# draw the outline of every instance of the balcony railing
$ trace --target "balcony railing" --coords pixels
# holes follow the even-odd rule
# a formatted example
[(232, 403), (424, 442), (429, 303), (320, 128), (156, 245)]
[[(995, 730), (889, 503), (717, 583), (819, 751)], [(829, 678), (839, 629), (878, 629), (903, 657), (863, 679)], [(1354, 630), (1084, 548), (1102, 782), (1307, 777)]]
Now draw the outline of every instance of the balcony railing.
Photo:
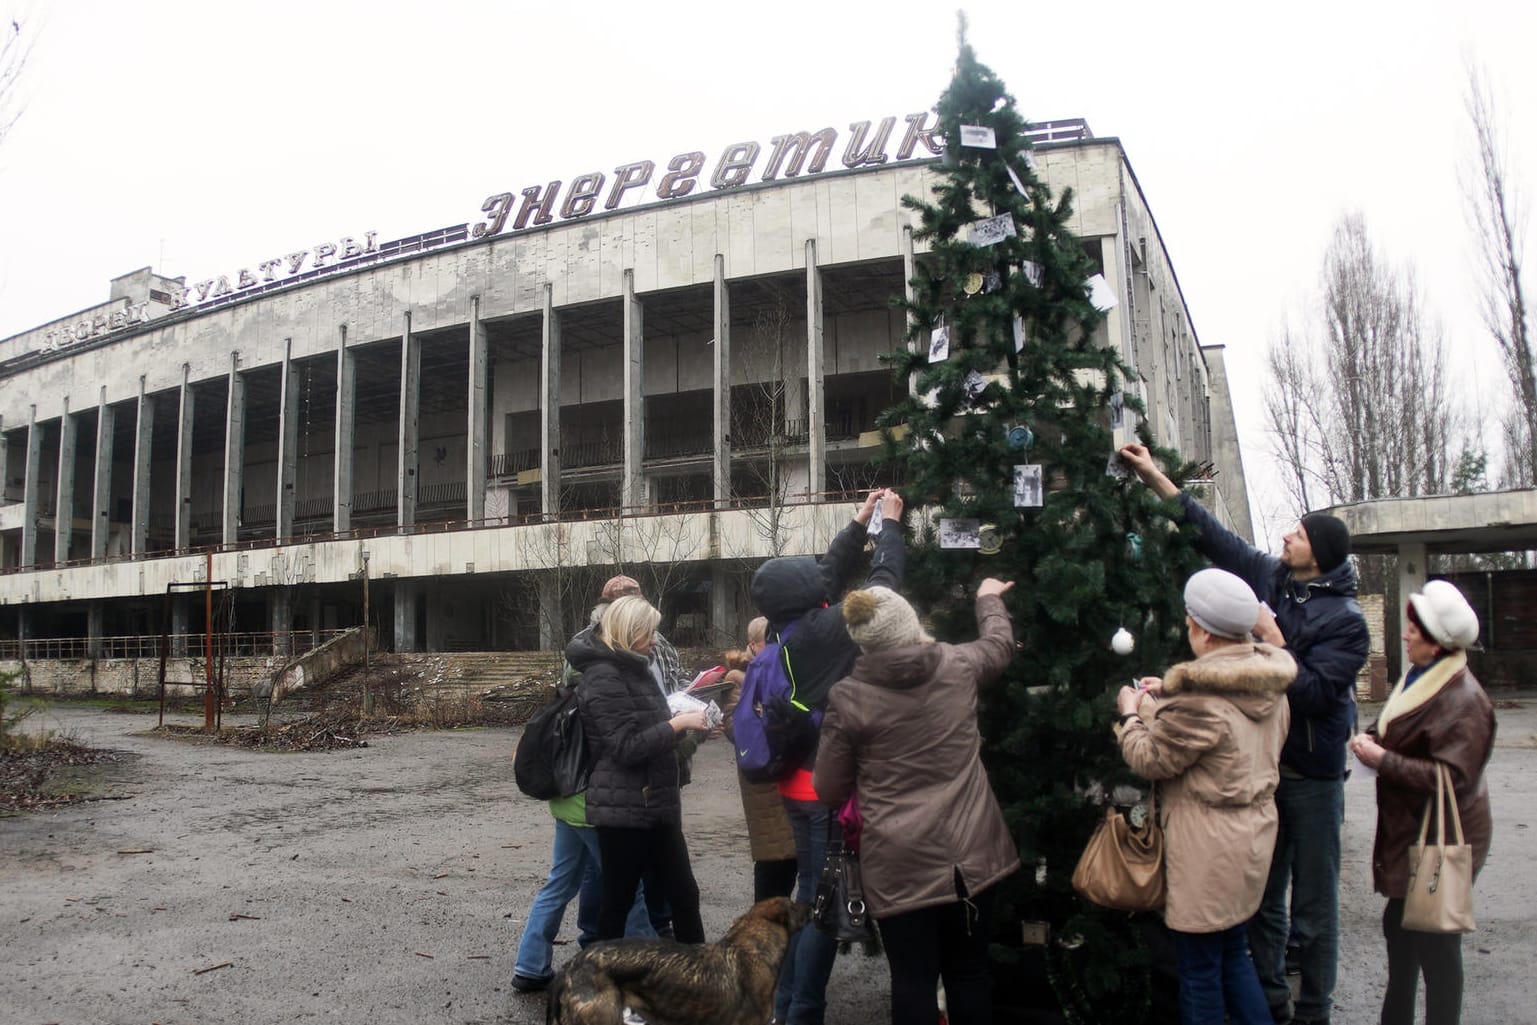
[[(112, 659), (159, 658), (161, 637), (157, 634), (121, 636), (104, 636), (93, 640), (83, 637), (30, 638), (25, 640), (0, 640), (0, 660), (76, 660), (89, 658)], [(303, 654), (346, 632), (343, 628), (318, 631), (255, 632), (231, 632), (214, 634), (215, 657), (259, 657), (276, 655), (286, 647), (285, 655)], [(169, 635), (170, 652), (184, 651), (188, 657), (203, 658), (207, 641), (206, 634), (190, 634)]]

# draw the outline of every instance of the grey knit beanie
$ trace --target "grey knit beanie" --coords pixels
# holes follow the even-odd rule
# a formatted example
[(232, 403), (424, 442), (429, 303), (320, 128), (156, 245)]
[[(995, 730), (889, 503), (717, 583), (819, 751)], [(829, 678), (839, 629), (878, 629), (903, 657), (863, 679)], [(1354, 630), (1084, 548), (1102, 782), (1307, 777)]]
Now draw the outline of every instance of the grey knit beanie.
[(1224, 638), (1242, 640), (1249, 638), (1258, 618), (1259, 603), (1250, 586), (1239, 577), (1225, 570), (1212, 567), (1198, 571), (1190, 577), (1184, 589), (1184, 598), (1187, 614), (1208, 633)]
[(842, 608), (850, 637), (867, 653), (932, 640), (923, 629), (913, 608), (901, 595), (883, 585), (851, 592), (845, 597)]

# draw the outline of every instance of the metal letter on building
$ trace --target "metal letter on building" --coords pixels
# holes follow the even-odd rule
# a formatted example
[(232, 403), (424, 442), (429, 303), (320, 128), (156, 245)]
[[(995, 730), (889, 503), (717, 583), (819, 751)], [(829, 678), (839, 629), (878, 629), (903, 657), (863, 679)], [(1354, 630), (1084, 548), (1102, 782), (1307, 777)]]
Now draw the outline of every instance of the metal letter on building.
[(586, 216), (591, 213), (596, 203), (597, 196), (601, 194), (606, 178), (600, 171), (579, 176), (572, 183), (571, 189), (561, 208), (561, 218), (574, 218)]
[(699, 150), (675, 156), (668, 164), (669, 173), (663, 176), (657, 190), (657, 197), (664, 200), (680, 198), (692, 192), (705, 161), (705, 154)]
[(938, 115), (934, 114), (935, 122), (933, 126), (925, 128), (930, 112), (925, 111), (907, 115), (905, 119), (909, 127), (897, 154), (897, 160), (905, 160), (912, 156), (918, 142), (922, 142), (934, 156), (944, 152), (943, 142), (939, 135), (940, 129)]
[(738, 187), (746, 183), (751, 173), (760, 149), (756, 142), (745, 142), (730, 145), (724, 151), (720, 162), (712, 176), (712, 187), (719, 189)]
[(605, 205), (605, 210), (613, 210), (619, 205), (625, 191), (643, 186), (649, 183), (654, 171), (654, 164), (650, 160), (623, 165), (615, 169), (615, 182)]
[(548, 224), (555, 218), (552, 212), (561, 186), (561, 180), (550, 181), (546, 188), (542, 190), (536, 186), (521, 190), (524, 201), (514, 222), (514, 230), (523, 229), (530, 221), (530, 213), (534, 214), (532, 224)]
[(513, 193), (505, 192), (490, 196), (483, 202), (481, 210), (489, 215), (488, 221), (476, 224), (472, 230), (472, 237), (477, 238), (500, 234), (514, 205)]
[(874, 135), (866, 146), (865, 138), (870, 128), (870, 121), (855, 122), (850, 125), (851, 137), (842, 159), (844, 166), (850, 168), (868, 165), (884, 164), (887, 160), (886, 149), (890, 135), (896, 120), (893, 116), (882, 119)]
[(824, 169), (837, 136), (835, 129), (827, 127), (814, 134), (803, 132), (778, 136), (771, 139), (772, 147), (762, 178), (766, 181), (776, 179), (788, 153), (790, 162), (783, 168), (786, 177), (794, 177), (800, 174), (808, 153), (814, 145), (816, 149), (806, 170), (810, 173), (818, 173)]

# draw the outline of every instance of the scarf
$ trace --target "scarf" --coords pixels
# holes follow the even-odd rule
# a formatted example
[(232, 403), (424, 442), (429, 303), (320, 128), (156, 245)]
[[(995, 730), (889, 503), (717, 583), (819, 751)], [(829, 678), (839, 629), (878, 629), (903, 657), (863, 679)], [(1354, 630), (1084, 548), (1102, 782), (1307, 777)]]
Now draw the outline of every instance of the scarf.
[(1377, 729), (1379, 737), (1385, 737), (1391, 721), (1420, 707), (1435, 697), (1446, 684), (1468, 664), (1465, 651), (1458, 650), (1447, 654), (1416, 676), (1412, 688), (1407, 688), (1408, 675), (1397, 683), (1388, 698), (1378, 718)]

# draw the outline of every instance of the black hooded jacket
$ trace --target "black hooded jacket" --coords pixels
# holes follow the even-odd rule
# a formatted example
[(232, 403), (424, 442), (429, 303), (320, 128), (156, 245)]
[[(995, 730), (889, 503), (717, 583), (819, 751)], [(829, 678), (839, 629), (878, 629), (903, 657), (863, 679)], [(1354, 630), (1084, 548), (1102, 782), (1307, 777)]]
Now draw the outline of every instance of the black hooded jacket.
[[(771, 639), (791, 623), (798, 623), (786, 647), (795, 675), (797, 702), (811, 709), (824, 709), (831, 686), (848, 673), (861, 651), (847, 633), (841, 606), (842, 596), (852, 586), (868, 529), (855, 520), (838, 533), (821, 559), (809, 556), (775, 558), (764, 563), (753, 576), (750, 592), (756, 608), (768, 619)], [(900, 523), (887, 520), (878, 536), (871, 569), (863, 585), (900, 589), (905, 567), (905, 548)]]

